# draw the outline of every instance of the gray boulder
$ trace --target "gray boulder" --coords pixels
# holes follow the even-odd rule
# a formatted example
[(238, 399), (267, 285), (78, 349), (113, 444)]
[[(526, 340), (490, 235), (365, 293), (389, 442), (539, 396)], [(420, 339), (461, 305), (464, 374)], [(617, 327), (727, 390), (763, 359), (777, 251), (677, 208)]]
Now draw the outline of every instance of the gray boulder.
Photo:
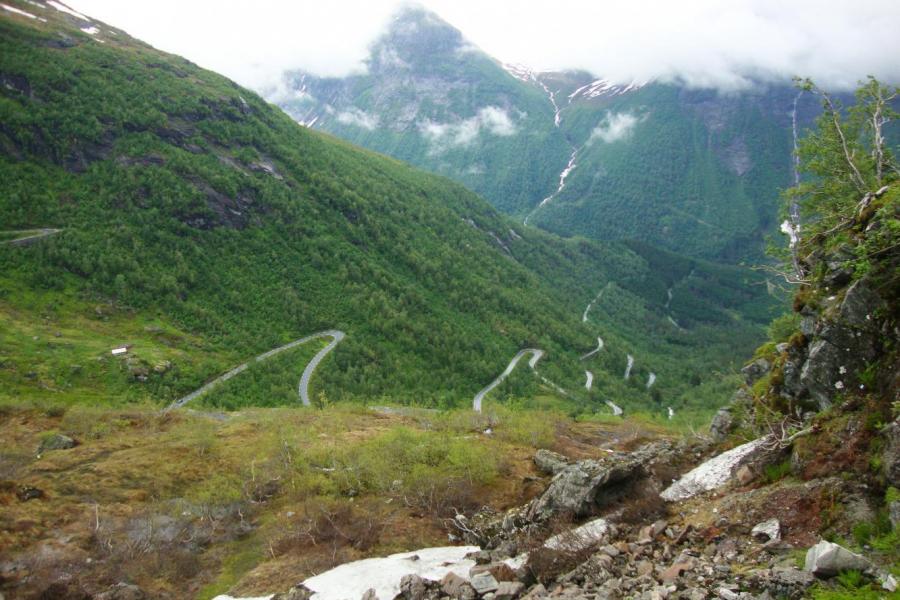
[(399, 593), (394, 600), (423, 600), (428, 590), (425, 580), (414, 574), (410, 574), (402, 577), (400, 584), (400, 589)]
[(804, 569), (809, 572), (819, 577), (831, 577), (845, 570), (855, 570), (866, 571), (872, 568), (872, 563), (864, 557), (838, 545), (827, 541), (821, 541), (807, 551)]
[(506, 581), (500, 583), (494, 594), (494, 600), (514, 600), (518, 598), (525, 589), (525, 585), (523, 583), (516, 581), (512, 582)]
[(568, 466), (569, 462), (566, 457), (558, 453), (544, 449), (538, 449), (534, 457), (534, 462), (538, 469), (545, 474), (554, 475), (563, 470)]
[(441, 592), (454, 600), (473, 600), (478, 597), (475, 590), (467, 580), (452, 572), (448, 572), (441, 581)]
[(43, 438), (38, 449), (39, 454), (49, 451), (70, 449), (75, 447), (78, 443), (72, 438), (58, 433), (54, 433)]
[(475, 574), (471, 577), (470, 584), (478, 594), (483, 595), (498, 590), (499, 584), (491, 573), (486, 571)]
[(734, 417), (729, 407), (722, 407), (717, 412), (710, 425), (710, 433), (715, 441), (721, 441), (725, 439), (734, 428)]

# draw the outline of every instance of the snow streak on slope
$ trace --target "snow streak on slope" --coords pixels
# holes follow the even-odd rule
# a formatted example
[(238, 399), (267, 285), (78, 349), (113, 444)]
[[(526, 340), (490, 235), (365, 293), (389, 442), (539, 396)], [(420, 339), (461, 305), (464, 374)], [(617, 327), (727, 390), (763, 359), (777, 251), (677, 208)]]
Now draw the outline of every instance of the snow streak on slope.
[(533, 209), (525, 218), (523, 222), (524, 225), (528, 225), (530, 218), (560, 193), (561, 193), (565, 186), (566, 179), (573, 170), (577, 167), (576, 158), (580, 148), (574, 148), (566, 166), (560, 174), (558, 189), (552, 194), (541, 201), (538, 206)]
[(603, 96), (607, 96), (612, 97), (625, 94), (631, 91), (639, 89), (647, 83), (633, 81), (625, 86), (615, 84), (608, 80), (600, 78), (577, 89), (568, 96), (569, 103), (578, 98), (595, 98)]

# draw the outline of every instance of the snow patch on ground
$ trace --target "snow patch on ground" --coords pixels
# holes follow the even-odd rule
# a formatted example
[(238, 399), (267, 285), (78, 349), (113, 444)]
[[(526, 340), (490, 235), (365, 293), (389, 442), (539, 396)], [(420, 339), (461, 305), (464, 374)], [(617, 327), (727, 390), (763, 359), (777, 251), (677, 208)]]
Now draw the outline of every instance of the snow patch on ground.
[(101, 30), (98, 27), (94, 26), (88, 26), (90, 27), (86, 27), (80, 28), (81, 31), (89, 35), (95, 36), (95, 35), (99, 34)]
[(0, 5), (4, 10), (12, 13), (32, 19), (38, 20), (42, 22), (46, 22), (46, 19), (38, 17), (35, 15), (17, 8), (4, 4), (0, 4)]
[(598, 518), (574, 529), (552, 537), (545, 541), (544, 546), (552, 550), (579, 550), (599, 541), (605, 536), (609, 528), (608, 522), (602, 518)]
[(767, 436), (742, 445), (721, 454), (705, 462), (683, 476), (660, 494), (663, 499), (669, 501), (683, 500), (694, 496), (700, 493), (718, 488), (725, 484), (731, 479), (733, 472), (743, 459), (771, 440)]
[(312, 595), (315, 600), (357, 600), (370, 588), (374, 588), (378, 598), (392, 598), (399, 593), (400, 580), (404, 575), (415, 574), (427, 580), (440, 580), (450, 571), (467, 580), (469, 572), (475, 561), (464, 558), (467, 554), (478, 551), (480, 547), (474, 546), (428, 548), (392, 555), (382, 558), (373, 558), (356, 561), (342, 565), (306, 580), (302, 583), (316, 594)]
[(47, 4), (52, 7), (59, 11), (76, 17), (82, 20), (90, 22), (90, 19), (84, 15), (76, 11), (61, 3), (54, 0), (48, 0)]

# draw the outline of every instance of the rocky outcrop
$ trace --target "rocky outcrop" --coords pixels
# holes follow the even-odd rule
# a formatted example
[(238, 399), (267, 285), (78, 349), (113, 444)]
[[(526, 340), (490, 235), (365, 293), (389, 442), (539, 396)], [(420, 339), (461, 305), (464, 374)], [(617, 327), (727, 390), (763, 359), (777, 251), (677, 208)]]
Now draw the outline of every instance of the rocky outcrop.
[(628, 455), (618, 455), (602, 460), (584, 460), (567, 466), (556, 473), (546, 491), (531, 504), (526, 513), (526, 518), (532, 521), (539, 521), (559, 513), (569, 514), (575, 517), (583, 517), (594, 513), (614, 498), (620, 496), (624, 488), (648, 476), (648, 465), (670, 451), (670, 446), (666, 441), (648, 445)]
[(37, 450), (37, 454), (42, 454), (48, 451), (63, 450), (74, 448), (77, 444), (76, 440), (63, 434), (55, 433), (43, 438)]
[(568, 458), (558, 453), (544, 449), (540, 449), (535, 453), (534, 462), (537, 468), (543, 473), (550, 475), (554, 475), (565, 469), (569, 464)]

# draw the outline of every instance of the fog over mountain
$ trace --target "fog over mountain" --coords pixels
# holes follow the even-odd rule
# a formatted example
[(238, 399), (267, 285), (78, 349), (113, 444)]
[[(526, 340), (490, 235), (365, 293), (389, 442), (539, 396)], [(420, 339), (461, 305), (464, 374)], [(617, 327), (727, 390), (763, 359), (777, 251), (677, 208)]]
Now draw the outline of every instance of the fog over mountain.
[[(788, 3), (771, 0), (690, 1), (642, 0), (626, 3), (569, 0), (514, 3), (465, 0), (423, 0), (424, 5), (464, 32), (470, 41), (504, 62), (525, 64), (536, 69), (585, 69), (614, 81), (658, 79), (681, 81), (691, 86), (738, 90), (752, 80), (786, 79), (794, 75), (810, 76), (832, 89), (848, 89), (869, 73), (885, 80), (900, 81), (900, 40), (893, 27), (900, 17), (900, 3), (890, 0), (820, 2), (803, 0)], [(74, 0), (73, 7), (114, 23), (164, 50), (178, 53), (254, 88), (268, 84), (286, 69), (299, 68), (322, 75), (340, 76), (363, 69), (367, 49), (403, 3), (393, 0), (337, 0), (326, 3), (291, 3), (263, 0), (252, 5), (202, 0), (186, 3), (169, 0), (124, 3), (113, 0)]]

